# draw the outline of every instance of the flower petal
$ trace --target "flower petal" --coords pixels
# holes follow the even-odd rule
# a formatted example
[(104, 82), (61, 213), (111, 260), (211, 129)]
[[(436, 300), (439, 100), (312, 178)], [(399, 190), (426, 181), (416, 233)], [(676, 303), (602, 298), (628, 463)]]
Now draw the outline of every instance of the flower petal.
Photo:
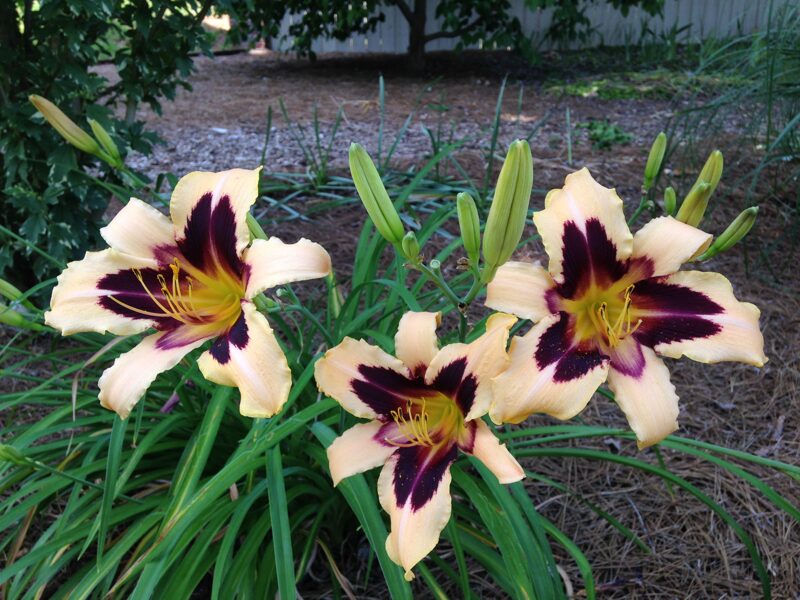
[(132, 198), (105, 228), (100, 229), (100, 233), (110, 247), (118, 251), (138, 257), (150, 259), (158, 256), (158, 250), (165, 247), (175, 246), (175, 240), (172, 224), (167, 216), (148, 204), (136, 198)]
[(609, 388), (614, 392), (616, 401), (625, 414), (632, 430), (636, 433), (639, 449), (657, 443), (677, 429), (678, 397), (670, 380), (670, 374), (664, 362), (649, 348), (640, 345), (631, 338), (627, 338), (617, 350), (627, 355), (623, 358), (612, 357), (612, 362), (608, 377)]
[(101, 405), (118, 413), (121, 418), (126, 418), (134, 406), (159, 374), (172, 368), (188, 353), (203, 343), (204, 339), (195, 339), (187, 338), (187, 343), (176, 343), (177, 338), (173, 332), (163, 332), (147, 336), (134, 348), (116, 359), (112, 366), (105, 370), (99, 381), (99, 397)]
[(474, 442), (470, 453), (480, 460), (498, 479), (499, 483), (508, 484), (524, 479), (524, 471), (517, 461), (511, 454), (505, 445), (501, 443), (489, 426), (480, 419), (475, 419), (476, 427)]
[(487, 288), (486, 306), (492, 309), (513, 314), (519, 317), (529, 319), (535, 322), (554, 312), (548, 304), (548, 296), (555, 287), (555, 283), (550, 275), (538, 262), (534, 264), (524, 262), (510, 261), (501, 266)]
[(696, 228), (679, 221), (671, 216), (665, 216), (654, 219), (649, 222), (636, 233), (633, 239), (633, 252), (632, 256), (634, 264), (638, 262), (642, 263), (641, 269), (646, 277), (666, 275), (676, 272), (682, 264), (691, 260), (706, 250), (711, 243), (713, 236)]
[(534, 213), (533, 219), (550, 260), (549, 271), (558, 286), (559, 293), (566, 298), (573, 298), (593, 283), (603, 286), (618, 280), (627, 270), (626, 261), (631, 255), (633, 238), (625, 220), (622, 202), (614, 190), (603, 187), (592, 178), (586, 168), (567, 176), (563, 188), (552, 193), (548, 205), (544, 210)]
[(249, 301), (242, 303), (242, 316), (226, 334), (217, 339), (209, 350), (203, 353), (198, 361), (198, 365), (205, 378), (218, 384), (238, 387), (241, 395), (240, 413), (245, 416), (257, 418), (268, 418), (279, 412), (288, 398), (292, 382), (291, 373), (282, 350), (266, 318)]
[(415, 312), (409, 311), (404, 314), (400, 320), (395, 338), (395, 354), (409, 369), (413, 373), (423, 374), (439, 350), (438, 340), (436, 334), (436, 330), (441, 322), (440, 313), (424, 312)]
[(321, 392), (334, 399), (346, 410), (357, 417), (374, 419), (380, 415), (388, 416), (390, 411), (405, 405), (404, 393), (413, 392), (413, 383), (409, 380), (410, 374), (406, 366), (399, 360), (367, 342), (346, 337), (339, 345), (327, 351), (323, 357), (315, 364), (315, 379)]
[(730, 282), (719, 273), (687, 271), (676, 273), (667, 277), (650, 279), (637, 284), (632, 295), (633, 319), (642, 319), (642, 324), (634, 335), (639, 342), (655, 349), (658, 353), (672, 358), (687, 357), (702, 362), (738, 361), (762, 367), (767, 360), (763, 348), (763, 337), (759, 328), (760, 311), (755, 305), (737, 301)]
[(276, 238), (266, 240), (256, 239), (245, 251), (243, 260), (249, 266), (249, 275), (245, 297), (250, 298), (266, 289), (292, 282), (318, 278), (328, 275), (332, 269), (330, 257), (323, 247), (306, 239), (302, 239), (292, 244), (286, 244)]
[(383, 425), (380, 421), (375, 420), (367, 423), (356, 424), (334, 440), (327, 450), (331, 477), (335, 486), (343, 479), (355, 474), (383, 465), (395, 451), (397, 447), (382, 442), (379, 436)]
[(513, 338), (509, 349), (510, 365), (506, 371), (493, 379), (494, 400), (488, 412), (495, 423), (519, 423), (533, 413), (545, 413), (560, 419), (568, 419), (579, 413), (586, 405), (599, 385), (605, 381), (608, 370), (608, 358), (595, 349), (584, 349), (574, 342), (570, 332), (568, 316), (564, 312), (544, 319), (523, 336)]
[(252, 170), (235, 169), (218, 173), (192, 172), (180, 179), (173, 192), (170, 207), (175, 237), (185, 258), (199, 269), (208, 270), (208, 264), (212, 258), (220, 265), (236, 267), (243, 251), (251, 240), (246, 220), (247, 213), (258, 196), (259, 169)]
[(441, 349), (432, 360), (425, 374), (425, 381), (434, 388), (451, 397), (456, 399), (467, 421), (477, 418), (487, 413), (492, 399), (491, 379), (503, 371), (509, 363), (506, 348), (510, 329), (516, 321), (516, 317), (503, 313), (495, 313), (487, 321), (485, 334), (469, 344), (450, 344)]
[(116, 277), (118, 273), (134, 268), (149, 269), (157, 266), (156, 260), (134, 257), (109, 248), (99, 252), (87, 252), (83, 260), (70, 262), (67, 267), (58, 277), (58, 282), (52, 293), (50, 310), (45, 315), (45, 323), (61, 331), (63, 335), (89, 331), (104, 333), (108, 331), (118, 335), (129, 335), (142, 332), (155, 324), (156, 319), (119, 310), (111, 310), (119, 305), (109, 300), (108, 296), (119, 291), (108, 286), (100, 285), (101, 281)]
[(449, 490), (451, 479), (449, 468), (457, 455), (457, 449), (455, 444), (448, 449), (419, 447), (399, 448), (385, 465), (379, 477), (378, 492), (381, 505), (390, 516), (391, 530), (386, 541), (386, 549), (390, 558), (405, 569), (405, 580), (413, 579), (412, 568), (426, 556), (437, 544), (442, 530), (450, 519), (451, 511), (451, 499)]

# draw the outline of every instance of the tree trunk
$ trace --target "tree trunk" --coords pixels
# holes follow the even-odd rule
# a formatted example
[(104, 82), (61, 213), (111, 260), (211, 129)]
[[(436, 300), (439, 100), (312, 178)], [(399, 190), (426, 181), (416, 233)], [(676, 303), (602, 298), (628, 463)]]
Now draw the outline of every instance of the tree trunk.
[(425, 56), (426, 34), (427, 0), (414, 0), (414, 5), (413, 18), (409, 23), (410, 31), (408, 51), (409, 65), (412, 71), (419, 73), (424, 72), (426, 55)]

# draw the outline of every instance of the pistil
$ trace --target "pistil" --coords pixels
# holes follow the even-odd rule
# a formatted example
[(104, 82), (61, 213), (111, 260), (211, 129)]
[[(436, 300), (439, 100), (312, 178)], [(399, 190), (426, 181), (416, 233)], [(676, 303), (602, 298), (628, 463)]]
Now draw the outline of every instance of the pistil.
[(398, 428), (399, 433), (408, 441), (401, 442), (388, 438), (383, 438), (388, 444), (399, 447), (424, 446), (429, 447), (435, 444), (429, 433), (429, 415), (426, 409), (426, 401), (422, 398), (422, 405), (420, 409), (416, 411), (413, 410), (415, 404), (410, 400), (407, 401), (405, 411), (399, 408), (395, 410), (389, 411)]

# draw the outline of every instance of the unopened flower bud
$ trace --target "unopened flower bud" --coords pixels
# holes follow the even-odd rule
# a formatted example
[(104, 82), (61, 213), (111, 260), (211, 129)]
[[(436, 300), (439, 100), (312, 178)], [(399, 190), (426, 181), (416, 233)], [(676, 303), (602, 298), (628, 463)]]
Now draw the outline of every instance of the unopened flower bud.
[(439, 260), (435, 259), (434, 259), (430, 261), (429, 265), (431, 269), (435, 271), (439, 271), (441, 267), (441, 264)]
[(759, 208), (755, 206), (744, 210), (735, 218), (721, 235), (717, 237), (708, 249), (700, 256), (698, 260), (706, 260), (728, 250), (744, 238), (749, 232), (753, 226), (756, 220)]
[(36, 108), (48, 122), (69, 143), (80, 150), (97, 156), (101, 151), (97, 141), (77, 125), (54, 104), (45, 98), (37, 95), (32, 95), (28, 98)]
[(478, 212), (474, 201), (470, 194), (462, 192), (457, 195), (457, 212), (462, 241), (465, 250), (470, 261), (473, 265), (477, 265), (479, 259), (480, 245), (480, 222)]
[(88, 119), (89, 124), (95, 137), (105, 151), (112, 160), (112, 166), (122, 166), (122, 161), (121, 156), (117, 146), (106, 130), (94, 119)]
[(352, 177), (358, 193), (369, 215), (379, 232), (386, 240), (395, 245), (401, 244), (404, 234), (404, 229), (401, 221), (389, 197), (378, 172), (366, 151), (358, 144), (353, 143), (350, 147), (349, 154), (349, 163)]
[(705, 164), (696, 182), (683, 202), (677, 215), (677, 219), (683, 222), (696, 227), (700, 224), (707, 208), (709, 200), (720, 181), (723, 169), (723, 157), (721, 152), (717, 150), (712, 152)]
[(4, 444), (0, 444), (0, 461), (9, 462), (21, 466), (29, 464), (30, 462), (21, 452), (12, 446)]
[(497, 269), (509, 259), (516, 248), (521, 238), (529, 205), (533, 181), (533, 171), (531, 151), (527, 141), (517, 140), (511, 144), (499, 176), (492, 204), (489, 213), (483, 241), (483, 254), (486, 265), (481, 279), (485, 284), (492, 280)]
[(28, 319), (20, 313), (4, 304), (0, 302), (0, 323), (14, 327), (39, 331), (45, 329), (41, 324), (33, 322)]
[(402, 240), (402, 250), (407, 259), (413, 262), (418, 262), (420, 253), (420, 246), (415, 234), (413, 231), (408, 231)]
[(643, 188), (645, 192), (650, 190), (661, 167), (666, 150), (667, 138), (665, 133), (661, 131), (658, 135), (652, 145), (645, 168), (644, 177)]
[(675, 190), (671, 187), (667, 187), (664, 191), (664, 208), (666, 213), (671, 216), (675, 215), (677, 208), (677, 199)]

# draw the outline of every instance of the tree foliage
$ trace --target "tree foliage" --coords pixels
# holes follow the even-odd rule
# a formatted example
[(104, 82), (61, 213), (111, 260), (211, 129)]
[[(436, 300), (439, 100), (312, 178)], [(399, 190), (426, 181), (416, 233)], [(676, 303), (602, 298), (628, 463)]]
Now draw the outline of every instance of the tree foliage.
[[(285, 36), (290, 43), (290, 49), (301, 55), (314, 56), (312, 46), (315, 39), (322, 38), (344, 40), (352, 35), (372, 32), (379, 23), (385, 21), (387, 8), (396, 7), (410, 26), (408, 51), (414, 68), (423, 66), (425, 46), (432, 41), (444, 38), (458, 39), (457, 49), (483, 41), (484, 46), (511, 47), (531, 59), (535, 56), (534, 47), (524, 33), (519, 19), (511, 14), (510, 0), (436, 0), (435, 14), (440, 23), (438, 31), (429, 31), (426, 0), (367, 0), (363, 2), (351, 2), (346, 0), (224, 0), (217, 6), (237, 16), (234, 37), (240, 40), (252, 33), (269, 38), (280, 38), (282, 20), (288, 16), (291, 21)], [(595, 0), (524, 0), (529, 10), (553, 9), (553, 20), (548, 35), (553, 39), (569, 41), (591, 36), (591, 25), (585, 11)], [(610, 0), (611, 4), (625, 16), (633, 6), (639, 6), (650, 14), (657, 14), (663, 8), (663, 0)]]

